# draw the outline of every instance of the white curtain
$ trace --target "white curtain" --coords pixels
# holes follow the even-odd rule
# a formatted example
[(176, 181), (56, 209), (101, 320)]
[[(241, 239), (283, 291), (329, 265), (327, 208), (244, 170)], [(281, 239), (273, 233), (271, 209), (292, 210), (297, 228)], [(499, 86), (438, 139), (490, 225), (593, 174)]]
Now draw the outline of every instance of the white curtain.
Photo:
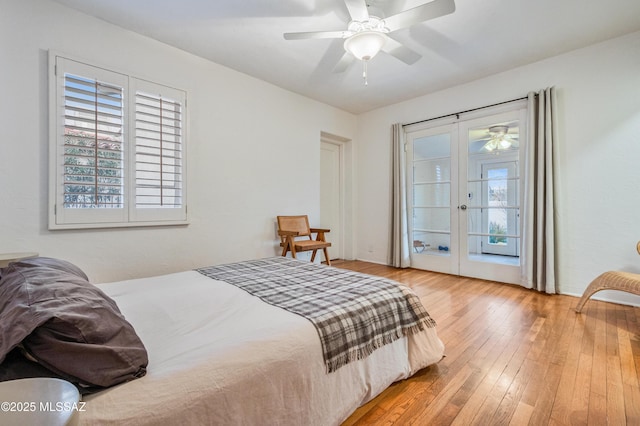
[(396, 267), (405, 268), (410, 266), (410, 252), (408, 232), (407, 202), (406, 173), (406, 162), (404, 130), (401, 124), (394, 124), (392, 127), (392, 176), (391, 199), (392, 203), (391, 212), (391, 225), (389, 255), (388, 264)]
[(536, 93), (532, 92), (528, 94), (528, 106), (529, 120), (527, 146), (525, 154), (524, 177), (525, 192), (522, 219), (522, 286), (551, 294), (557, 293), (555, 243), (555, 180), (557, 165), (556, 155), (557, 147), (557, 106), (555, 88), (551, 87)]

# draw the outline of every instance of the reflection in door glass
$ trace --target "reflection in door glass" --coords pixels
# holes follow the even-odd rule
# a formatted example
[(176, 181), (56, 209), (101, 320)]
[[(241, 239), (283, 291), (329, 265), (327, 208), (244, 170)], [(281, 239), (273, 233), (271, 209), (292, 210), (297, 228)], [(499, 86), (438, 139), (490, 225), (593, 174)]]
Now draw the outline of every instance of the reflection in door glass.
[(487, 176), (488, 180), (487, 185), (488, 213), (487, 218), (488, 222), (487, 227), (490, 234), (488, 240), (489, 244), (507, 245), (507, 240), (506, 235), (508, 234), (507, 211), (508, 200), (507, 183), (507, 168), (501, 168), (499, 169), (489, 169)]
[(450, 220), (451, 167), (450, 162), (450, 134), (442, 134), (415, 139), (413, 147), (413, 227), (413, 249), (415, 253), (449, 255), (451, 225)]

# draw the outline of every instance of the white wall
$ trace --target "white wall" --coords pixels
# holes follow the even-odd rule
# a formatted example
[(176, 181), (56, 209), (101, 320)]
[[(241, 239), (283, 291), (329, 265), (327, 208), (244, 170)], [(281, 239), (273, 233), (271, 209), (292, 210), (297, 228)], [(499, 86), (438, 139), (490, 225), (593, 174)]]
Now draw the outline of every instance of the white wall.
[[(552, 85), (558, 89), (560, 128), (558, 214), (558, 252), (560, 292), (579, 296), (591, 280), (606, 270), (623, 270), (640, 272), (640, 257), (634, 248), (640, 236), (640, 36), (639, 32), (482, 79), (361, 115), (358, 126), (358, 199), (357, 258), (386, 264), (388, 243), (390, 152), (390, 127), (394, 122), (407, 123), (517, 98)], [(640, 299), (615, 292), (604, 296), (637, 304)]]
[[(633, 248), (640, 237), (640, 166), (640, 33), (636, 33), (356, 117), (61, 6), (47, 0), (0, 0), (0, 80), (4, 86), (0, 106), (0, 200), (0, 252), (37, 250), (43, 255), (65, 258), (78, 264), (97, 282), (152, 275), (223, 262), (276, 254), (274, 218), (277, 214), (308, 212), (313, 220), (319, 217), (319, 143), (322, 130), (352, 140), (357, 167), (355, 223), (357, 258), (386, 263), (388, 242), (390, 146), (390, 125), (395, 122), (410, 122), (520, 97), (533, 90), (555, 85), (559, 93), (561, 136), (558, 209), (560, 290), (569, 294), (581, 294), (588, 282), (603, 271), (617, 269), (640, 272), (640, 259)], [(48, 48), (95, 61), (189, 91), (189, 209), (191, 225), (178, 228), (144, 228), (120, 230), (48, 231), (47, 226), (48, 155), (47, 58)], [(639, 299), (619, 297), (634, 304)]]
[[(158, 42), (79, 13), (47, 0), (0, 0), (0, 80), (3, 88), (0, 109), (1, 148), (0, 153), (0, 252), (37, 251), (42, 255), (68, 259), (83, 268), (94, 282), (100, 282), (158, 274), (242, 259), (276, 255), (275, 215), (307, 213), (313, 221), (319, 218), (320, 135), (322, 131), (354, 140), (357, 117), (196, 57)], [(47, 230), (48, 152), (48, 97), (47, 52), (49, 48), (188, 91), (189, 137), (188, 144), (188, 207), (191, 223), (186, 227), (119, 229), (72, 231), (51, 231)]]

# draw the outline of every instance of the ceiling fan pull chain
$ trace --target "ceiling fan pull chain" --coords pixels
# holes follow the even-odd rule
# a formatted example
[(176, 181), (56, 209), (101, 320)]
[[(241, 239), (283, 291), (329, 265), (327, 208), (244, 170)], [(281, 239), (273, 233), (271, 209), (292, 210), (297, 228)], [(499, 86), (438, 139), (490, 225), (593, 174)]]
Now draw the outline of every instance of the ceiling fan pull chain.
[(364, 62), (363, 60), (363, 75), (364, 85), (366, 86), (368, 85), (367, 74), (367, 62), (369, 62), (365, 60)]

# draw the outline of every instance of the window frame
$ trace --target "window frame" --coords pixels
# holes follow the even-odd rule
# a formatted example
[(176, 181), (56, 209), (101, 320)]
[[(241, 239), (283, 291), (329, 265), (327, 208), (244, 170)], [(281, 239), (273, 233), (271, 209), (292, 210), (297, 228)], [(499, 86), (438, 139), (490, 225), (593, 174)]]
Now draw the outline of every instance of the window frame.
[[(85, 229), (185, 225), (189, 224), (187, 209), (187, 92), (170, 86), (134, 76), (125, 72), (50, 50), (49, 57), (49, 198), (48, 224), (50, 230), (73, 229)], [(122, 132), (123, 154), (124, 208), (64, 208), (65, 83), (65, 73), (77, 75), (91, 79), (105, 78), (107, 82), (122, 85), (124, 98), (122, 109), (123, 128)], [(180, 145), (181, 204), (174, 208), (136, 207), (136, 91), (172, 97), (181, 104), (180, 136)]]

